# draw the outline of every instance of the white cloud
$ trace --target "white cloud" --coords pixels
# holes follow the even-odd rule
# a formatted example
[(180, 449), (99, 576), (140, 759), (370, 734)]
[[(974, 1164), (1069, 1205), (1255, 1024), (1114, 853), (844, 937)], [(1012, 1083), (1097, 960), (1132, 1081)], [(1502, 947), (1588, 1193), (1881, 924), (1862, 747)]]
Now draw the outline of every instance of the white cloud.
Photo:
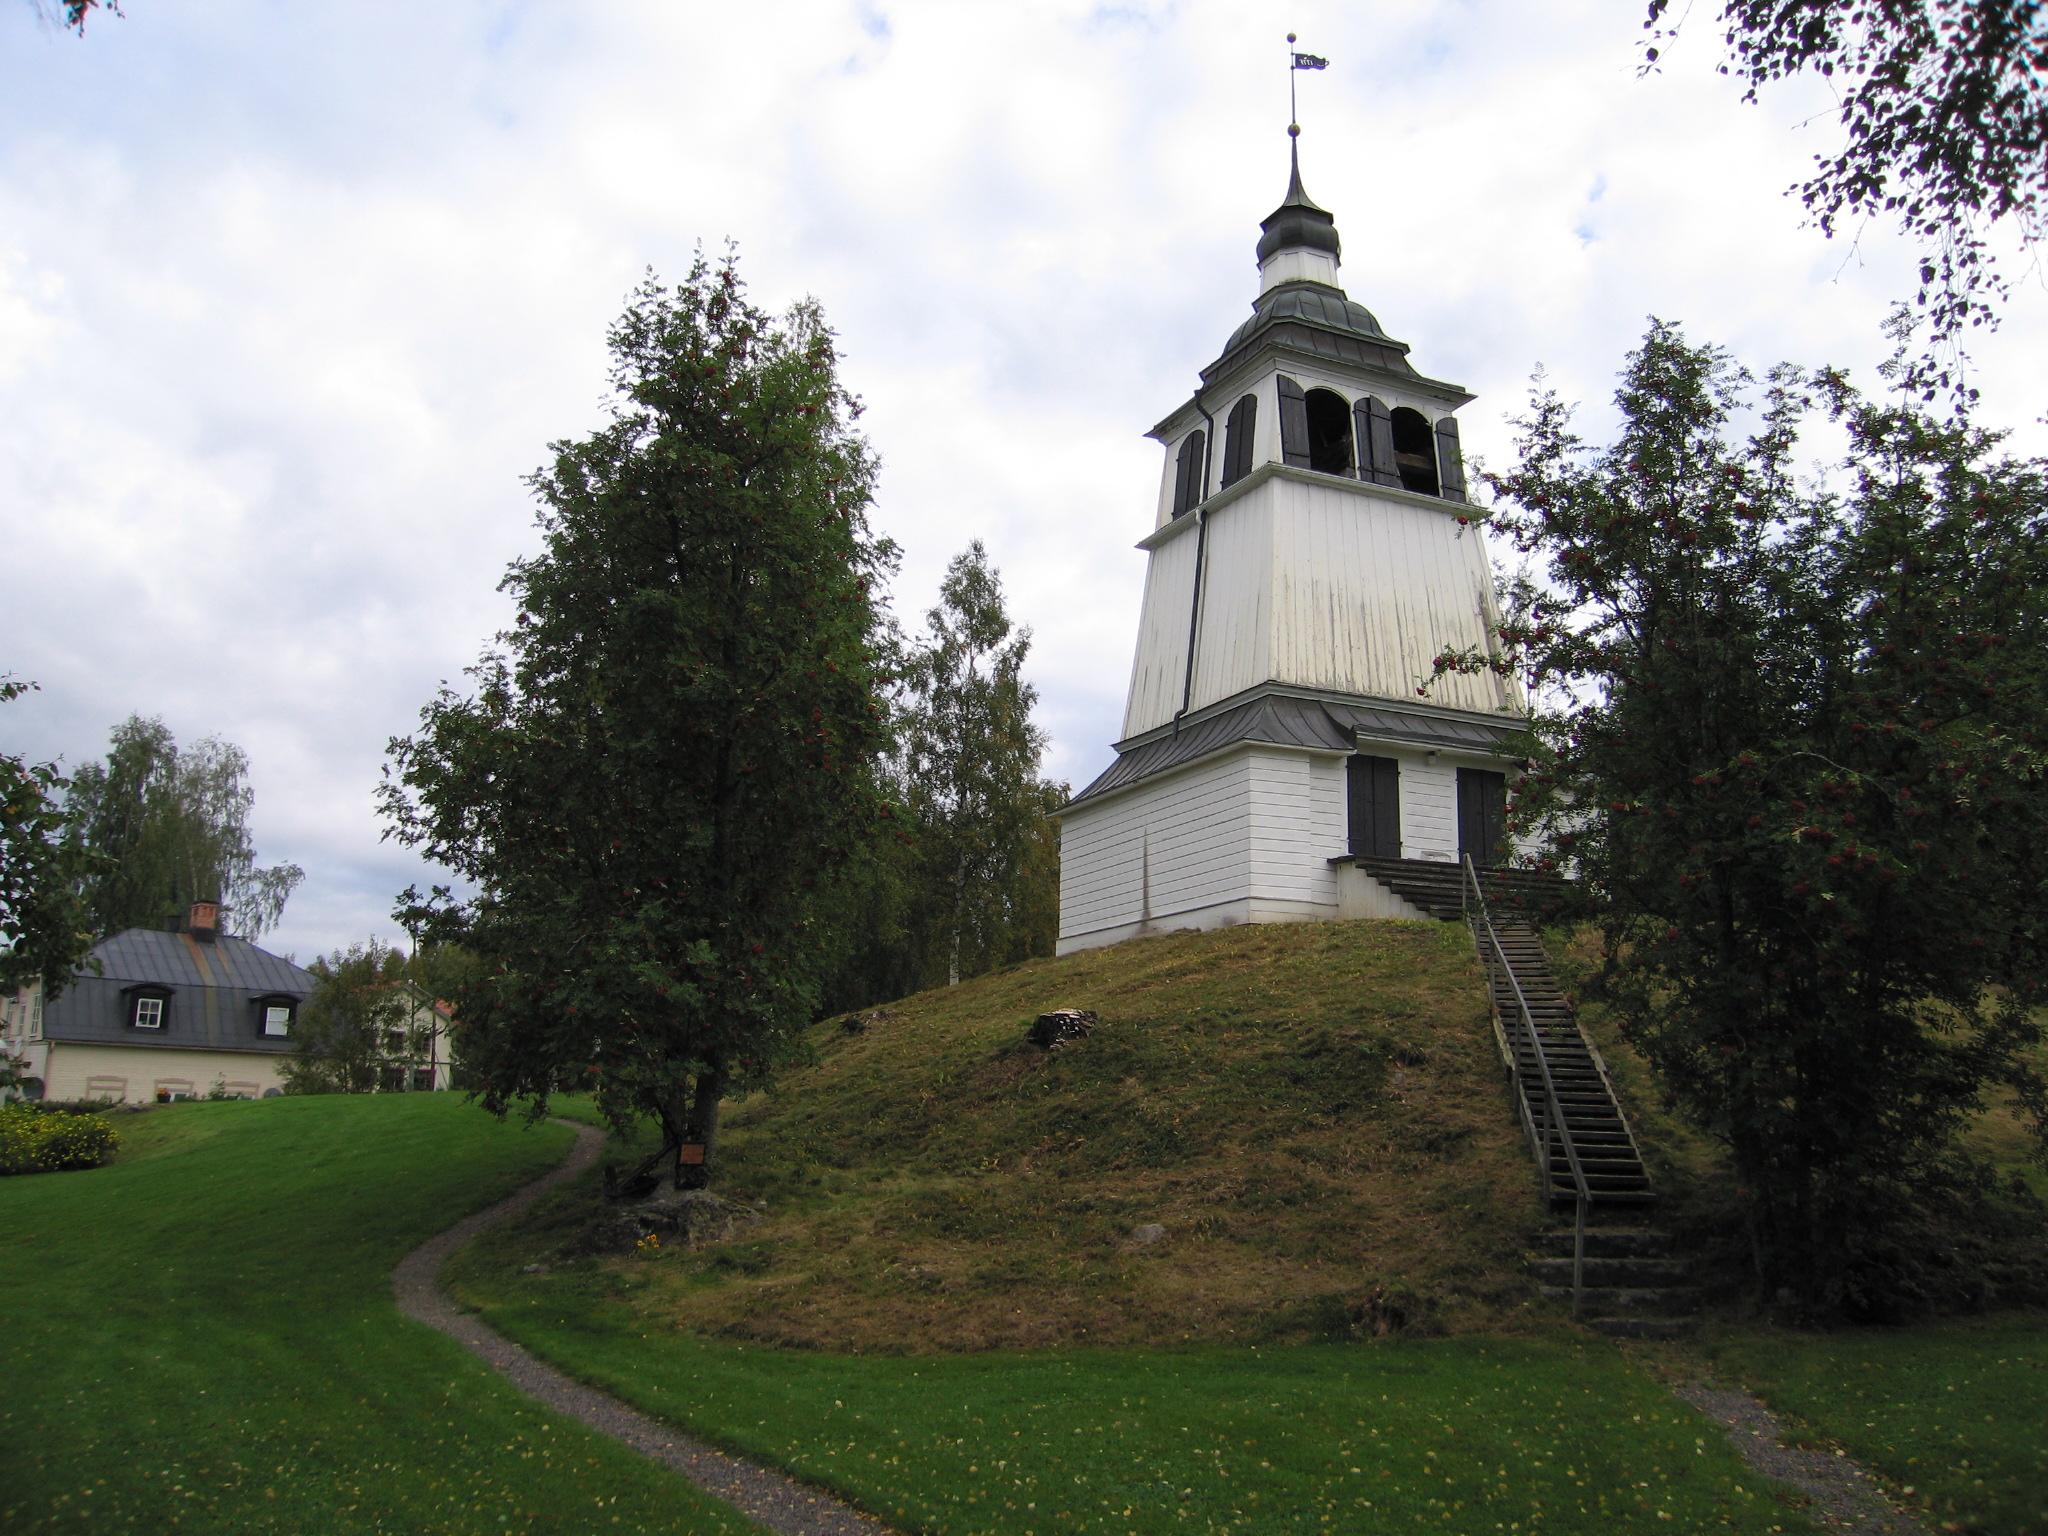
[[(1620, 357), (1655, 312), (1754, 361), (1874, 363), (1881, 315), (1909, 283), (1909, 256), (1885, 229), (1826, 243), (1781, 193), (1833, 139), (1825, 90), (1798, 84), (1749, 107), (1713, 68), (1712, 28), (1698, 23), (1653, 78), (1637, 77), (1638, 7), (1614, 1), (1437, 3), (874, 4), (811, 0), (747, 9), (689, 0), (309, 7), (134, 0), (79, 39), (37, 27), (26, 5), (0, 11), (0, 665), (45, 686), (0, 716), (9, 746), (84, 759), (131, 709), (241, 742), (254, 759), (261, 849), (309, 868), (278, 942), (304, 954), (390, 927), (391, 893), (431, 873), (382, 842), (370, 800), (385, 743), (505, 619), (497, 577), (533, 539), (523, 474), (602, 411), (605, 327), (644, 266), (671, 274), (732, 236), (757, 299), (775, 306), (814, 293), (837, 328), (885, 470), (876, 520), (907, 549), (898, 608), (914, 621), (951, 554), (982, 536), (1030, 626), (1056, 772), (1082, 781), (1105, 762), (1120, 716), (1158, 458), (1141, 433), (1181, 399), (1250, 305), (1257, 223), (1285, 186), (1286, 30), (1333, 64), (1301, 81), (1305, 177), (1345, 235), (1347, 284), (1430, 373), (1468, 386), (1467, 444), (1496, 457), (1536, 362), (1599, 423)], [(1979, 353), (1989, 414), (2026, 430), (2048, 368), (2027, 343), (2048, 307), (2035, 284)]]

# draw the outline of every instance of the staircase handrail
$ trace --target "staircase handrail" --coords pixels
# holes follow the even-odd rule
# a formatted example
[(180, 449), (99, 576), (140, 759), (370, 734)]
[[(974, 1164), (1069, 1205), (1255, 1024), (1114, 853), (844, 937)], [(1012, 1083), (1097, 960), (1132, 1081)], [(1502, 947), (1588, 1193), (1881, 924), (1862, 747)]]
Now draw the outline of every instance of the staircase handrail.
[[(1585, 1217), (1593, 1195), (1565, 1120), (1543, 1043), (1517, 977), (1496, 932), (1473, 859), (1468, 852), (1461, 858), (1469, 892), (1468, 912), (1475, 911), (1491, 949), (1490, 966), (1496, 962), (1513, 993), (1520, 1023), (1541, 1073), (1548, 1127), (1563, 1146), (1576, 1194), (1576, 1208), (1573, 1276), (1573, 1317), (1580, 1316), (1583, 1281)], [(1554, 1176), (1554, 1156), (1549, 1133), (1544, 1138), (1544, 1174), (1547, 1198)]]

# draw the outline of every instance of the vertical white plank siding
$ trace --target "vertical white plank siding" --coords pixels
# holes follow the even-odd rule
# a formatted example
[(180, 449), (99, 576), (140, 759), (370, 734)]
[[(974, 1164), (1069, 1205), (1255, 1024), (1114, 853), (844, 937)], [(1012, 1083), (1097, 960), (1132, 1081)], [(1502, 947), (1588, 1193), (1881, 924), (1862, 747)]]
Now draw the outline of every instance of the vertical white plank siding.
[(1185, 669), (1199, 530), (1189, 528), (1151, 552), (1123, 734), (1126, 738), (1170, 721), (1180, 707), (1186, 678)]
[[(1316, 484), (1283, 477), (1260, 489), (1272, 495), (1272, 676), (1289, 683), (1411, 701), (1441, 650), (1487, 644), (1482, 598), (1484, 559), (1477, 530), (1457, 524), (1455, 504), (1445, 503), (1442, 511), (1372, 494), (1370, 490), (1341, 483)], [(1499, 708), (1499, 692), (1491, 676), (1447, 678), (1432, 688), (1431, 699), (1450, 707), (1487, 712)]]
[[(1207, 512), (1201, 611), (1190, 708), (1201, 709), (1266, 681), (1411, 702), (1440, 651), (1488, 645), (1491, 577), (1479, 530), (1456, 523), (1457, 504), (1423, 506), (1385, 496), (1355, 482), (1277, 476)], [(1192, 527), (1153, 547), (1123, 735), (1128, 737), (1167, 723), (1181, 707), (1198, 530)], [(1491, 713), (1519, 705), (1514, 687), (1490, 675), (1448, 677), (1432, 686), (1430, 701), (1454, 708)]]
[(1230, 696), (1274, 676), (1270, 652), (1270, 622), (1273, 580), (1270, 524), (1261, 489), (1223, 508), (1209, 519), (1192, 705), (1194, 709)]

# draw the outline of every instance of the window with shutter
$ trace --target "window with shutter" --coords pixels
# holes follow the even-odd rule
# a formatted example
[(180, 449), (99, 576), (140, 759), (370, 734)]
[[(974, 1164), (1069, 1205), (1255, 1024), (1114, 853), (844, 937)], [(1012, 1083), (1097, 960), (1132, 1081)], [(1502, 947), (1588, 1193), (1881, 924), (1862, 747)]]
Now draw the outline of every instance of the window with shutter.
[(1300, 385), (1290, 377), (1279, 375), (1277, 379), (1283, 460), (1287, 465), (1302, 468), (1312, 467), (1306, 396)]
[(1395, 462), (1389, 409), (1378, 397), (1368, 396), (1358, 401), (1353, 409), (1360, 478), (1382, 485), (1399, 486), (1402, 480)]
[(1347, 759), (1347, 798), (1349, 847), (1351, 855), (1397, 858), (1401, 855), (1399, 824), (1399, 766), (1397, 760), (1359, 754)]
[(1446, 499), (1464, 503), (1467, 499), (1458, 426), (1455, 418), (1446, 416), (1436, 422), (1435, 431), (1441, 490), (1440, 494)]
[(1332, 390), (1318, 388), (1306, 392), (1305, 403), (1311, 468), (1324, 473), (1349, 476), (1353, 468), (1349, 404)]
[(1408, 407), (1398, 407), (1389, 412), (1394, 461), (1400, 484), (1409, 491), (1430, 496), (1439, 495), (1437, 467), (1436, 438), (1429, 422), (1420, 412)]
[(1198, 429), (1183, 440), (1178, 456), (1172, 515), (1178, 518), (1204, 501), (1203, 484), (1205, 434)]
[(1255, 396), (1246, 395), (1235, 404), (1226, 422), (1226, 446), (1222, 485), (1227, 487), (1248, 474), (1252, 466), (1253, 442), (1256, 429), (1257, 401)]

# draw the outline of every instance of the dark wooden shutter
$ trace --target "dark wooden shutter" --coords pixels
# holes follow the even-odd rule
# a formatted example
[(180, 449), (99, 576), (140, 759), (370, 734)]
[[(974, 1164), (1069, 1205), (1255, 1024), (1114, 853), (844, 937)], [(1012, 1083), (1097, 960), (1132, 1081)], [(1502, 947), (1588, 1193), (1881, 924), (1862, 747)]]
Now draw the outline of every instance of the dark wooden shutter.
[(1352, 856), (1400, 857), (1399, 812), (1399, 766), (1397, 760), (1359, 754), (1347, 759), (1348, 836)]
[(1311, 467), (1311, 457), (1305, 392), (1295, 380), (1283, 375), (1277, 378), (1283, 459), (1287, 465), (1306, 469)]
[(1257, 401), (1255, 396), (1248, 395), (1241, 398), (1232, 409), (1226, 425), (1226, 450), (1222, 484), (1227, 487), (1250, 473), (1256, 424)]
[(1400, 486), (1400, 476), (1395, 463), (1390, 410), (1378, 397), (1366, 396), (1354, 405), (1354, 428), (1358, 446), (1361, 479), (1383, 485)]
[(1205, 499), (1202, 494), (1204, 433), (1198, 430), (1193, 432), (1183, 441), (1178, 458), (1172, 513), (1176, 517), (1185, 514)]
[(1504, 773), (1459, 767), (1457, 774), (1459, 850), (1461, 860), (1469, 856), (1476, 867), (1485, 868), (1501, 862), (1505, 832), (1505, 777)]
[(1459, 502), (1467, 500), (1458, 425), (1454, 417), (1443, 417), (1435, 423), (1440, 479), (1440, 493), (1443, 498)]

